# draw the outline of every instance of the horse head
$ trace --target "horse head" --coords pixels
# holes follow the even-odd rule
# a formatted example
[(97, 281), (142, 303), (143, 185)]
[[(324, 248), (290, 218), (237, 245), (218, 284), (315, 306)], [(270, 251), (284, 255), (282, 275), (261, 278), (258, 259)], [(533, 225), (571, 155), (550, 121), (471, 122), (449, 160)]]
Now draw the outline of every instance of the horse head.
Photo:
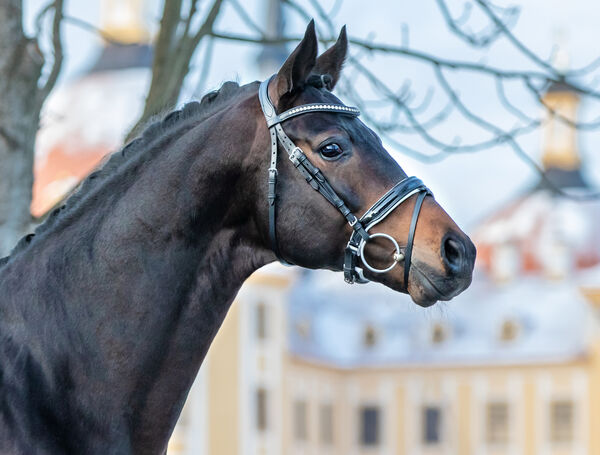
[[(334, 45), (317, 58), (317, 39), (312, 21), (302, 40), (273, 77), (261, 85), (262, 110), (267, 122), (260, 129), (262, 137), (269, 137), (272, 156), (268, 188), (265, 173), (261, 176), (264, 193), (259, 196), (258, 220), (265, 241), (281, 261), (313, 269), (344, 270), (347, 282), (377, 281), (395, 290), (407, 293), (421, 306), (429, 306), (439, 300), (449, 300), (467, 288), (471, 282), (476, 252), (473, 243), (436, 201), (430, 191), (416, 177), (409, 178), (385, 149), (379, 137), (358, 118), (358, 110), (344, 105), (332, 92), (340, 77), (348, 46), (345, 27)], [(266, 164), (264, 139), (259, 148)]]

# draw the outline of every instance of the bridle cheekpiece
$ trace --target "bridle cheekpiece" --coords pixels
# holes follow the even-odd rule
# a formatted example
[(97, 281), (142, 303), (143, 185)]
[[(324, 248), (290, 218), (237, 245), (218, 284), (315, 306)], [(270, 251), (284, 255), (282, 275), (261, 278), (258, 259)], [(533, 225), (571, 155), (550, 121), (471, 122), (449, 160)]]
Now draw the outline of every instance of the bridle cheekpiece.
[[(259, 99), (270, 134), (271, 144), (271, 157), (268, 172), (269, 233), (271, 248), (281, 262), (285, 263), (280, 254), (276, 234), (276, 199), (278, 140), (287, 153), (290, 160), (309, 184), (341, 212), (353, 230), (345, 251), (343, 268), (345, 281), (349, 283), (368, 283), (361, 268), (357, 266), (358, 257), (367, 269), (374, 273), (387, 273), (399, 263), (404, 262), (404, 289), (407, 290), (415, 231), (421, 207), (426, 196), (433, 194), (417, 177), (407, 177), (395, 185), (359, 218), (355, 216), (338, 195), (320, 170), (311, 163), (304, 153), (287, 135), (280, 124), (295, 116), (316, 112), (327, 112), (356, 117), (360, 114), (359, 108), (329, 103), (316, 103), (297, 106), (278, 114), (268, 95), (268, 86), (273, 76), (259, 84)], [(390, 235), (383, 233), (369, 234), (369, 230), (384, 219), (397, 207), (412, 196), (418, 194), (413, 212), (406, 246), (403, 251), (396, 240)], [(365, 258), (364, 250), (367, 243), (377, 237), (388, 239), (395, 248), (394, 260), (388, 268), (378, 269), (370, 265)]]

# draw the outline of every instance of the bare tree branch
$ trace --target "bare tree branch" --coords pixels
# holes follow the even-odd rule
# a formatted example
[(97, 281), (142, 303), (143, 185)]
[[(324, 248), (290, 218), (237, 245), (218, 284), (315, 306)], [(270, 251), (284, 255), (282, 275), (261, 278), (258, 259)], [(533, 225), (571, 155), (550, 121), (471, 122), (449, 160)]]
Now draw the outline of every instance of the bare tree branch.
[(600, 118), (596, 119), (591, 122), (584, 122), (574, 121), (566, 117), (549, 105), (545, 100), (542, 90), (534, 86), (532, 82), (526, 79), (525, 83), (533, 95), (542, 106), (554, 117), (563, 123), (580, 130), (594, 130), (600, 128)]
[[(476, 33), (465, 30), (464, 25), (468, 20), (473, 10), (472, 4), (468, 2), (464, 4), (462, 14), (457, 18), (453, 18), (444, 0), (435, 0), (447, 25), (452, 32), (472, 46), (478, 48), (483, 48), (489, 46), (505, 33), (504, 29), (495, 24), (491, 27), (487, 27), (483, 30)], [(502, 23), (507, 20), (507, 16), (513, 22), (518, 14), (517, 8), (506, 8), (507, 13)], [(508, 29), (507, 25), (505, 28)]]
[(249, 28), (257, 33), (262, 38), (266, 37), (266, 34), (262, 27), (261, 27), (255, 22), (244, 8), (239, 2), (238, 0), (227, 0), (233, 7), (234, 5), (234, 10), (240, 18)]
[[(505, 39), (531, 64), (529, 69), (499, 67), (480, 61), (458, 60), (412, 48), (409, 44), (407, 26), (402, 29), (402, 38), (398, 44), (377, 41), (371, 36), (364, 38), (350, 37), (349, 41), (358, 52), (348, 60), (354, 71), (347, 72), (346, 79), (364, 77), (378, 96), (369, 100), (358, 95), (351, 82), (338, 85), (364, 113), (366, 120), (389, 142), (409, 155), (426, 162), (438, 161), (458, 153), (474, 153), (505, 144), (544, 178), (543, 171), (523, 150), (518, 141), (519, 137), (535, 131), (545, 122), (545, 117), (527, 114), (520, 100), (511, 98), (506, 91), (509, 84), (524, 93), (546, 110), (548, 118), (555, 118), (574, 128), (588, 131), (600, 128), (600, 118), (574, 122), (545, 102), (544, 93), (552, 84), (560, 84), (588, 100), (600, 101), (600, 93), (593, 84), (581, 82), (600, 67), (600, 58), (580, 68), (562, 73), (524, 44), (512, 31), (521, 10), (515, 6), (499, 7), (486, 0), (465, 0), (460, 11), (451, 11), (447, 0), (434, 0), (450, 31), (470, 46), (482, 49), (501, 39)], [(207, 78), (214, 44), (225, 41), (262, 46), (299, 42), (300, 36), (285, 35), (278, 37), (269, 36), (239, 0), (214, 0), (197, 31), (192, 30), (198, 14), (198, 0), (191, 0), (186, 17), (181, 16), (182, 0), (165, 1), (159, 36), (156, 45), (152, 84), (143, 115), (137, 125), (143, 124), (151, 116), (175, 104), (195, 50), (205, 36), (211, 39), (205, 48), (197, 89), (203, 89)], [(507, 120), (514, 119), (512, 128), (500, 128), (468, 106), (446, 76), (449, 71), (490, 80), (495, 86), (498, 103), (507, 112)], [(366, 56), (407, 59), (430, 67), (440, 90), (430, 87), (420, 96), (415, 93), (409, 80), (389, 83), (377, 77), (360, 62)], [(317, 16), (321, 43), (328, 45), (337, 38), (337, 30), (331, 15), (318, 0), (299, 2), (295, 0), (280, 0), (284, 6), (304, 20)], [(437, 138), (433, 131), (455, 113), (488, 137), (483, 140), (466, 142), (458, 135), (448, 142)], [(215, 22), (226, 1), (245, 26), (240, 32), (226, 32), (215, 29)], [(397, 135), (417, 134), (431, 150), (424, 154), (400, 143)], [(471, 30), (470, 23), (481, 18), (487, 23), (475, 31)], [(336, 0), (330, 10), (337, 11), (341, 3)]]
[(143, 114), (128, 135), (127, 141), (131, 139), (139, 129), (141, 125), (145, 124), (151, 117), (167, 109), (171, 109), (176, 103), (179, 97), (183, 82), (189, 71), (191, 60), (199, 43), (203, 38), (211, 35), (214, 25), (223, 5), (223, 0), (214, 0), (214, 1), (203, 22), (195, 33), (191, 29), (193, 18), (197, 13), (196, 1), (192, 0), (188, 16), (185, 20), (182, 34), (177, 32), (181, 20), (182, 0), (169, 0), (164, 3), (160, 32), (155, 47), (155, 57), (153, 62), (151, 86), (147, 97)]
[(63, 12), (64, 0), (55, 0), (53, 7), (54, 13), (52, 25), (52, 35), (53, 57), (54, 59), (51, 70), (45, 83), (40, 89), (38, 93), (38, 102), (41, 106), (55, 85), (61, 70), (63, 61), (63, 47), (61, 37), (61, 23), (63, 16)]
[(475, 0), (482, 10), (497, 28), (501, 31), (502, 35), (510, 41), (513, 45), (516, 48), (530, 60), (556, 76), (560, 76), (560, 73), (548, 62), (542, 59), (517, 38), (509, 29), (506, 25), (491, 9), (489, 1), (485, 0)]
[[(62, 1), (56, 1), (53, 5), (55, 13), (52, 42), (55, 56), (49, 78), (42, 84), (42, 70), (45, 60), (40, 48), (38, 38), (26, 36), (23, 27), (23, 9), (21, 0), (5, 0), (0, 3), (0, 247), (0, 257), (7, 253), (21, 235), (28, 229), (31, 218), (29, 208), (32, 194), (34, 153), (36, 133), (39, 127), (40, 110), (47, 94), (56, 81), (62, 61), (62, 49), (60, 39), (60, 20), (62, 13)], [(52, 7), (46, 7), (44, 13), (48, 11)]]
[(207, 42), (203, 61), (201, 67), (201, 73), (197, 83), (195, 92), (195, 96), (199, 98), (201, 96), (205, 89), (206, 82), (208, 78), (212, 59), (213, 55), (214, 45), (215, 44), (214, 39), (210, 38)]
[(526, 114), (520, 109), (510, 100), (506, 94), (505, 87), (505, 81), (500, 78), (496, 78), (496, 89), (498, 97), (500, 101), (508, 111), (518, 118), (522, 121), (528, 123), (534, 122), (536, 120), (530, 116)]
[(194, 37), (193, 42), (197, 45), (198, 43), (203, 37), (208, 35), (213, 30), (214, 24), (218, 16), (222, 5), (224, 0), (215, 0), (204, 22)]
[(118, 45), (122, 44), (119, 40), (108, 32), (80, 18), (68, 15), (63, 14), (62, 19), (63, 22), (71, 24), (81, 29), (86, 31), (97, 35), (104, 41), (110, 44)]
[[(423, 52), (395, 45), (375, 43), (357, 38), (349, 38), (349, 42), (368, 51), (405, 57), (426, 63), (447, 68), (485, 74), (489, 76), (505, 79), (527, 79), (544, 83), (561, 82), (576, 92), (588, 96), (600, 99), (600, 92), (580, 86), (570, 81), (565, 81), (561, 75), (551, 75), (542, 71), (524, 70), (510, 70), (493, 67), (482, 63), (446, 59)], [(261, 45), (271, 45), (298, 42), (301, 38), (300, 36), (275, 38), (256, 38), (240, 34), (219, 32), (214, 31), (210, 34), (215, 38), (230, 41)], [(322, 39), (319, 40), (324, 44), (330, 44), (334, 38)]]
[(183, 36), (188, 36), (191, 26), (192, 23), (195, 17), (197, 10), (197, 6), (198, 0), (191, 0), (190, 3), (190, 7), (187, 18), (185, 21), (185, 26), (183, 34)]
[(523, 149), (514, 138), (514, 135), (483, 119), (472, 112), (464, 105), (445, 77), (441, 69), (437, 66), (436, 71), (438, 79), (457, 107), (466, 117), (483, 128), (494, 133), (499, 138), (505, 138), (507, 143), (518, 156), (538, 173), (544, 182), (549, 187), (555, 192), (563, 196), (578, 200), (588, 200), (600, 197), (600, 193), (597, 192), (584, 194), (575, 194), (567, 192), (555, 185), (552, 181), (548, 179), (544, 171)]

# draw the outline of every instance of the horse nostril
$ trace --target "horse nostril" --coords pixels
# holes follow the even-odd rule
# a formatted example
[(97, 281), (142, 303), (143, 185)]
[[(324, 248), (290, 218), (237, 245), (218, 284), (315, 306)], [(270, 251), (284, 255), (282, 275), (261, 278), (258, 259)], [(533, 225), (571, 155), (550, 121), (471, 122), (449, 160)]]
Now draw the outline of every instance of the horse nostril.
[(461, 269), (464, 261), (465, 251), (464, 244), (460, 241), (452, 237), (446, 237), (442, 245), (442, 257), (446, 265), (453, 271), (457, 271)]

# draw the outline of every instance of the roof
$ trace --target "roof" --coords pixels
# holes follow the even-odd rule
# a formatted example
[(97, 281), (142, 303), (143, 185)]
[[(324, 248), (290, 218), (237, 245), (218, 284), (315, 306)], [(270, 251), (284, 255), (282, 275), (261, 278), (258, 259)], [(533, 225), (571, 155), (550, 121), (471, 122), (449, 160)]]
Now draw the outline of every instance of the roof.
[[(586, 340), (590, 330), (591, 310), (576, 286), (567, 281), (549, 282), (540, 278), (530, 277), (506, 286), (496, 286), (481, 276), (477, 276), (470, 289), (450, 302), (439, 304), (429, 309), (418, 308), (408, 297), (376, 284), (347, 286), (338, 274), (327, 272), (308, 272), (301, 276), (290, 294), (288, 323), (289, 345), (292, 354), (305, 359), (322, 362), (341, 368), (457, 365), (508, 364), (560, 362), (578, 358), (586, 352)], [(519, 333), (513, 341), (503, 341), (500, 335), (506, 321), (516, 326)], [(442, 327), (447, 334), (447, 339), (438, 343), (432, 341), (432, 332), (436, 326)], [(375, 343), (370, 347), (365, 344), (364, 337), (368, 327), (375, 332)]]
[(546, 93), (568, 93), (577, 94), (577, 91), (573, 89), (573, 87), (564, 79), (562, 78), (558, 80), (550, 82), (546, 89)]
[(128, 44), (111, 43), (104, 47), (98, 59), (88, 73), (93, 73), (105, 71), (111, 71), (135, 68), (150, 68), (152, 64), (152, 57), (153, 51), (151, 45), (138, 43)]
[(494, 251), (498, 247), (509, 246), (515, 250), (519, 268), (518, 272), (540, 273), (552, 261), (556, 261), (557, 247), (564, 251), (566, 265), (569, 269), (580, 270), (600, 264), (600, 231), (596, 228), (600, 215), (600, 200), (579, 201), (559, 196), (548, 190), (538, 189), (520, 196), (480, 224), (474, 231), (473, 238), (478, 249), (478, 264), (488, 271), (492, 268)]
[[(544, 171), (545, 179), (541, 178), (535, 189), (545, 189), (557, 193), (556, 188), (563, 189), (582, 188), (587, 189), (591, 188), (583, 176), (580, 168), (572, 169), (563, 169), (555, 167), (551, 167)], [(548, 180), (551, 184), (549, 186)]]

